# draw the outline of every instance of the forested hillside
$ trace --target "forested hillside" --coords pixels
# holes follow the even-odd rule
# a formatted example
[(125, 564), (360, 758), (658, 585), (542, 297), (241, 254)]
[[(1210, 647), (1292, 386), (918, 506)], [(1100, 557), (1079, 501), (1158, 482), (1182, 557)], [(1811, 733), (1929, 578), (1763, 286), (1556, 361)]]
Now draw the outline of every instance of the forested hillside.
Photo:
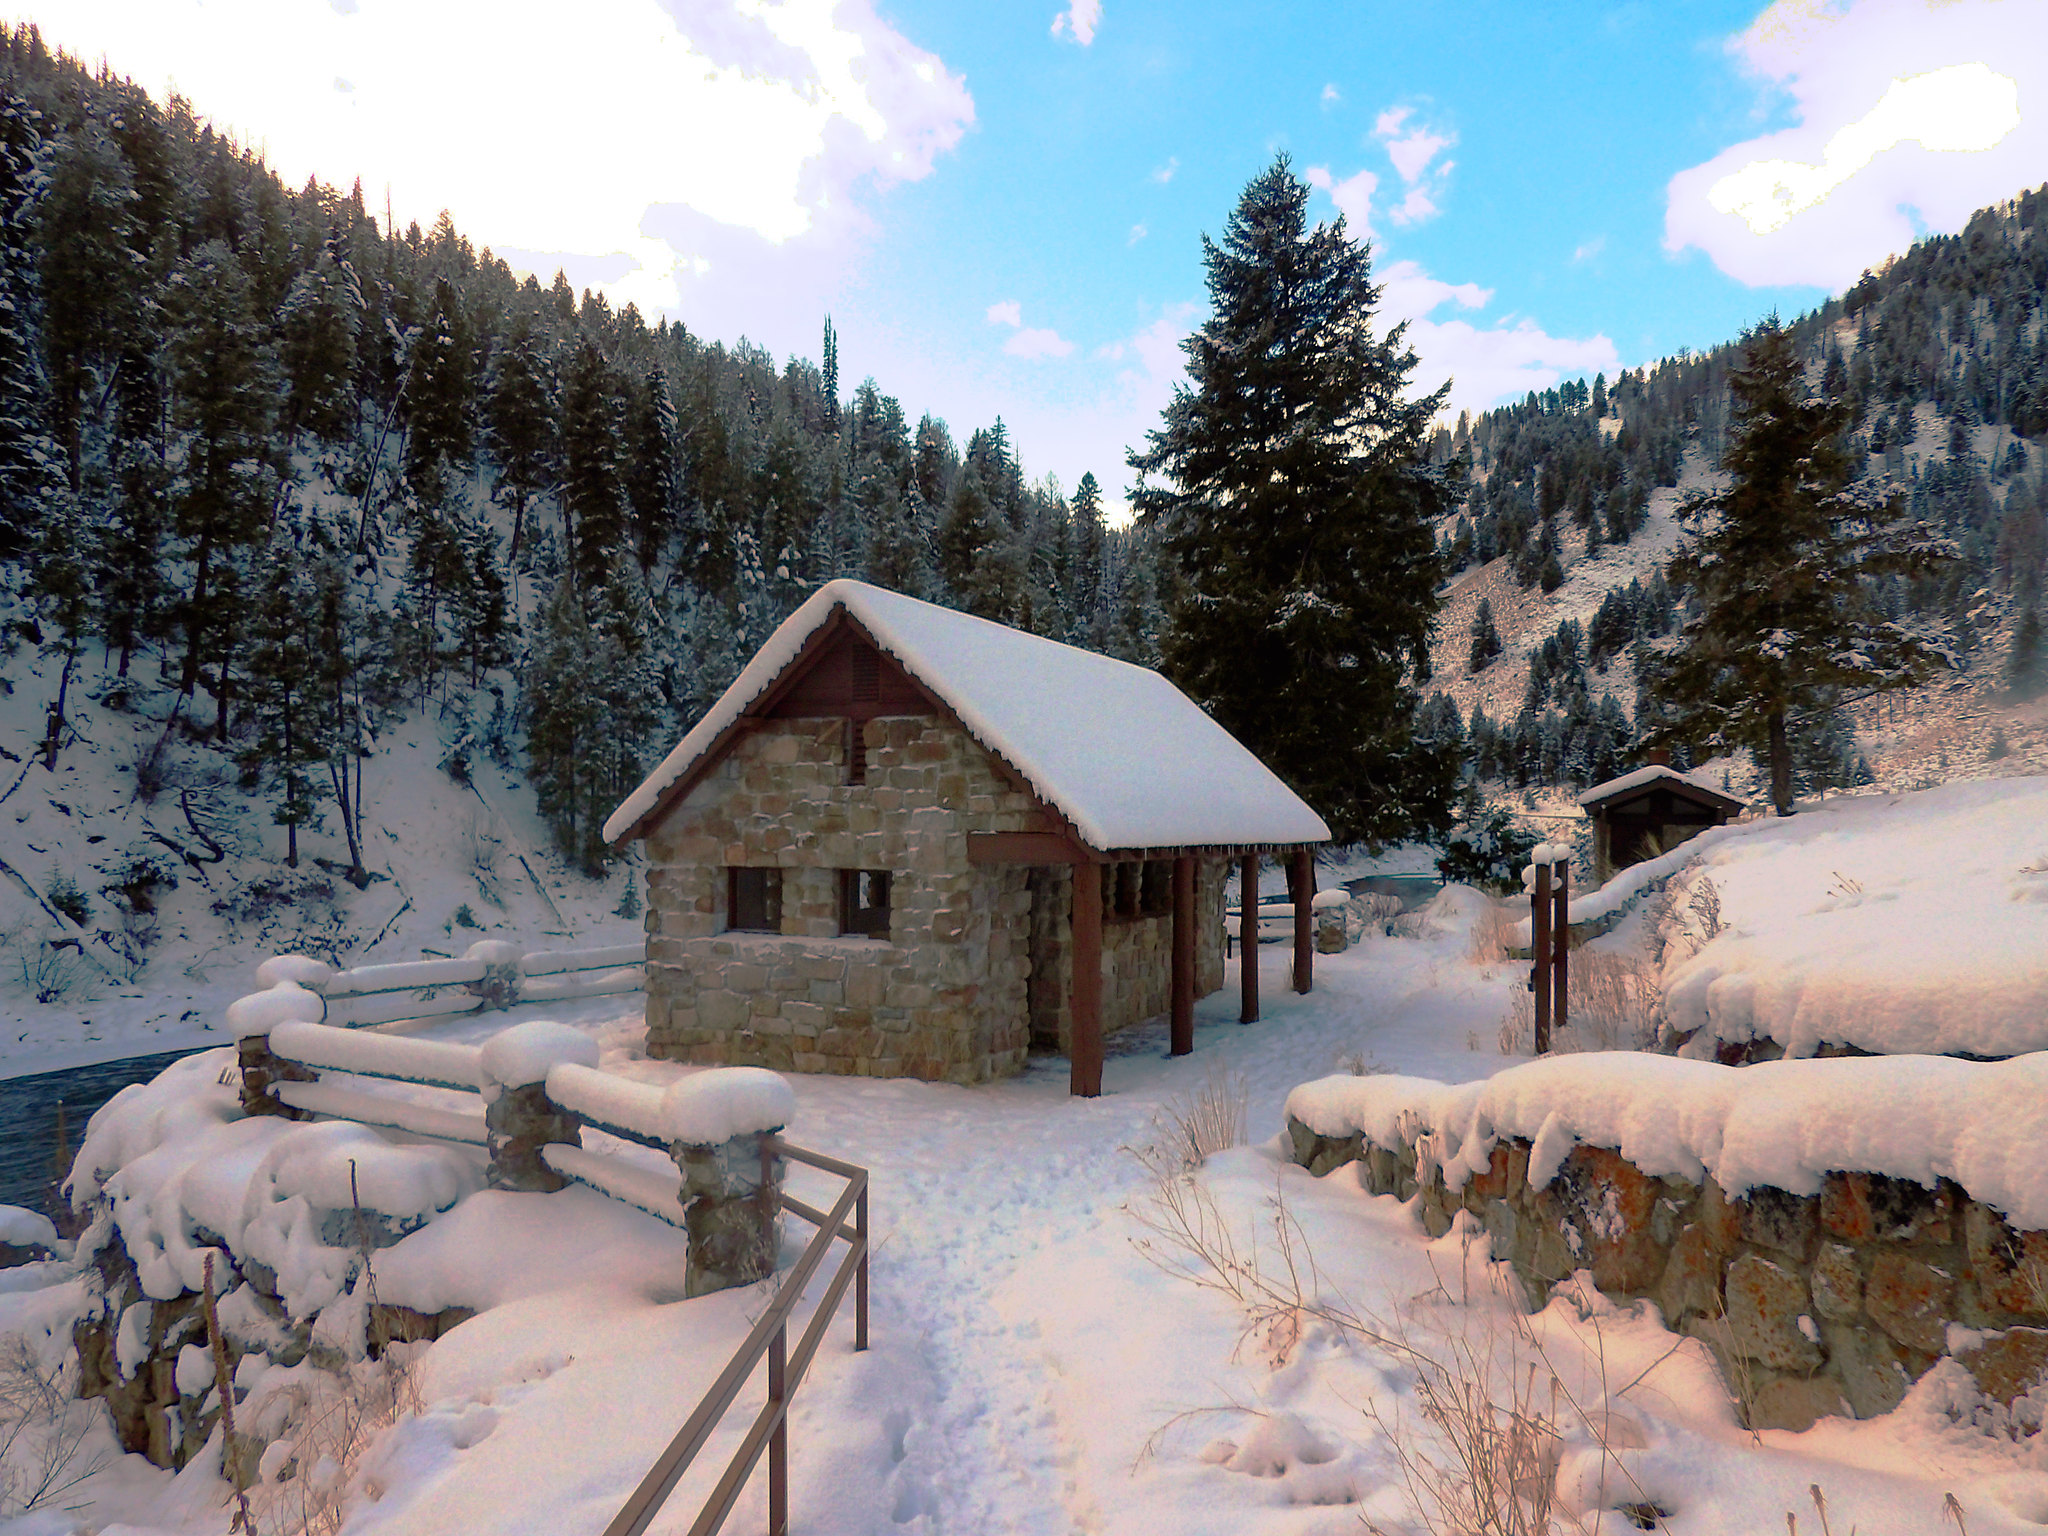
[[(1464, 730), (1477, 772), (1515, 785), (1590, 784), (1629, 764), (1634, 742), (1656, 707), (1645, 687), (1658, 654), (1669, 650), (1683, 612), (1663, 573), (1680, 535), (1671, 518), (1684, 494), (1713, 482), (1729, 436), (1728, 372), (1740, 353), (1735, 341), (1708, 352), (1550, 390), (1438, 432), (1435, 453), (1466, 460), (1471, 492), (1443, 536), (1454, 577), (1439, 630), (1434, 728)], [(1881, 595), (1885, 611), (1918, 625), (1945, 647), (1954, 667), (1935, 691), (1953, 704), (2007, 706), (2032, 696), (2048, 678), (2041, 623), (2044, 562), (2048, 562), (2048, 466), (2040, 439), (2048, 430), (2048, 187), (1976, 215), (1960, 235), (1925, 239), (1841, 296), (1785, 325), (1805, 361), (1810, 388), (1848, 402), (1852, 456), (1873, 488), (1890, 482), (1906, 513), (1951, 537), (1959, 556), (1938, 579), (1892, 582)], [(1871, 755), (1855, 739), (1856, 707), (1872, 721), (1877, 707), (1845, 696), (1840, 709), (1799, 723), (1800, 783), (1808, 789), (1869, 780)], [(1995, 725), (1981, 751), (1994, 758), (2012, 745)]]
[(165, 738), (209, 744), (272, 809), (296, 865), (302, 828), (324, 827), (353, 880), (364, 879), (362, 765), (397, 720), (425, 713), (440, 722), (451, 773), (479, 753), (526, 770), (563, 851), (595, 871), (602, 816), (719, 692), (775, 624), (822, 580), (857, 575), (1077, 643), (1142, 658), (1151, 648), (1151, 575), (1140, 543), (1104, 526), (1099, 488), (1029, 482), (1000, 420), (957, 441), (932, 415), (914, 423), (873, 378), (844, 391), (829, 320), (818, 365), (718, 343), (513, 272), (450, 224), (390, 231), (356, 188), (288, 187), (179, 100), (160, 108), (133, 84), (52, 56), (29, 27), (0, 35), (0, 585), (7, 689), (30, 668), (56, 677), (33, 756), (53, 772), (71, 744), (79, 697), (163, 721)]

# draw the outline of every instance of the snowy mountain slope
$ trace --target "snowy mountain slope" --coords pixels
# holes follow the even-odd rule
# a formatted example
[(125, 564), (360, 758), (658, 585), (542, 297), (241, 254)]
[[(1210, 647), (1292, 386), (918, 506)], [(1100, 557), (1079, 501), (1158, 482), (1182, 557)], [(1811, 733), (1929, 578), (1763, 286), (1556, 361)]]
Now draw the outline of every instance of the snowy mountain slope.
[[(252, 985), (254, 965), (272, 953), (297, 949), (343, 965), (454, 954), (488, 934), (540, 947), (589, 947), (636, 938), (641, 922), (618, 911), (636, 875), (628, 862), (600, 882), (588, 879), (556, 853), (526, 783), (479, 752), (471, 758), (467, 785), (441, 767), (460, 732), (458, 722), (415, 711), (389, 724), (364, 762), (364, 888), (345, 879), (349, 853), (331, 805), (319, 830), (301, 829), (300, 868), (285, 868), (285, 830), (272, 822), (272, 797), (238, 787), (235, 766), (215, 748), (172, 732), (153, 775), (162, 785), (145, 794), (135, 772), (165, 735), (162, 694), (141, 709), (114, 707), (105, 660), (94, 653), (74, 679), (69, 710), (74, 733), (50, 772), (35, 751), (55, 681), (47, 658), (16, 671), (12, 693), (0, 697), (0, 749), (8, 752), (0, 814), (0, 896), (0, 1074), (220, 1041), (221, 1010)], [(80, 927), (52, 916), (43, 904), (62, 906), (67, 883), (80, 897), (84, 949), (52, 950), (50, 939), (80, 940)]]

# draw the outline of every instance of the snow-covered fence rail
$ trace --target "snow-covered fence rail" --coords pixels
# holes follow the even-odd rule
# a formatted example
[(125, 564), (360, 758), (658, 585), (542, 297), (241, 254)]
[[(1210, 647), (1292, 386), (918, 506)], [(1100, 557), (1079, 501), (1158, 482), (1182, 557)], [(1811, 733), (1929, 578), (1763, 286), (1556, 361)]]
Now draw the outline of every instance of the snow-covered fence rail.
[[(551, 1192), (578, 1182), (684, 1229), (690, 1236), (685, 1292), (694, 1295), (758, 1280), (773, 1271), (783, 1161), (772, 1142), (791, 1117), (794, 1097), (782, 1077), (757, 1068), (715, 1069), (660, 1089), (599, 1071), (597, 1042), (579, 1030), (549, 1020), (515, 1024), (477, 1047), (351, 1030), (317, 1021), (318, 997), (288, 980), (277, 985), (237, 1004), (244, 1109), (253, 1115), (325, 1116), (488, 1149), (490, 1184), (504, 1189)], [(670, 1155), (673, 1173), (582, 1145), (585, 1125)]]
[(525, 952), (507, 941), (488, 940), (473, 944), (462, 956), (337, 969), (313, 957), (291, 954), (276, 956), (257, 967), (258, 990), (240, 1001), (261, 1010), (253, 1001), (281, 987), (297, 987), (322, 1001), (316, 1021), (349, 1029), (514, 1008), (522, 1003), (562, 1001), (640, 991), (645, 986), (644, 942), (570, 950)]

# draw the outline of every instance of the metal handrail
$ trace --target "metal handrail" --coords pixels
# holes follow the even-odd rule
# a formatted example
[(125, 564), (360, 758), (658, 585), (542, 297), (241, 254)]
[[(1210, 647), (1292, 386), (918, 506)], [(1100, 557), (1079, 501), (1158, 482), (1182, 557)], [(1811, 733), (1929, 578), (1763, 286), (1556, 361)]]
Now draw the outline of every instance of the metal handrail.
[[(778, 1207), (811, 1221), (819, 1230), (782, 1283), (768, 1309), (607, 1528), (603, 1536), (642, 1536), (761, 1360), (767, 1358), (767, 1399), (690, 1529), (690, 1536), (716, 1536), (766, 1448), (769, 1456), (769, 1536), (787, 1536), (787, 1411), (851, 1280), (856, 1285), (855, 1351), (866, 1350), (868, 1342), (868, 1171), (768, 1136), (763, 1145), (764, 1163), (777, 1155), (847, 1178), (847, 1186), (828, 1214), (778, 1193)], [(786, 1349), (789, 1319), (835, 1238), (849, 1244), (793, 1354)]]

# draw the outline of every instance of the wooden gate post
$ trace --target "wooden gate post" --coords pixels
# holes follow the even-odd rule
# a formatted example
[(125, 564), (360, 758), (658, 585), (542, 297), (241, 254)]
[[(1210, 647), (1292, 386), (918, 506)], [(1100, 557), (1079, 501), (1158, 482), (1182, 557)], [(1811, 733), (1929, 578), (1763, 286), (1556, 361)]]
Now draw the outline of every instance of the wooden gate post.
[(1257, 923), (1259, 856), (1255, 853), (1244, 856), (1240, 863), (1240, 898), (1241, 1024), (1257, 1022), (1259, 1018), (1257, 959), (1258, 940)]
[(1101, 1004), (1102, 982), (1102, 865), (1086, 861), (1073, 865), (1071, 929), (1072, 938), (1070, 1012), (1070, 1091), (1073, 1096), (1094, 1097), (1101, 1094), (1103, 1059)]
[(1313, 902), (1315, 887), (1313, 850), (1305, 845), (1294, 853), (1290, 871), (1293, 900), (1293, 989), (1298, 994), (1307, 994), (1312, 990), (1313, 946)]
[(1546, 861), (1536, 863), (1532, 900), (1532, 966), (1531, 987), (1534, 1005), (1533, 1051), (1540, 1056), (1549, 1052), (1551, 1041), (1551, 1006), (1552, 998), (1550, 972), (1552, 949), (1550, 928), (1552, 907), (1550, 883), (1551, 865)]
[(1196, 929), (1195, 894), (1196, 874), (1194, 857), (1183, 855), (1174, 860), (1172, 894), (1172, 924), (1170, 1054), (1177, 1057), (1191, 1053), (1193, 1046), (1193, 1016), (1195, 985)]
[(1568, 950), (1570, 927), (1568, 898), (1569, 882), (1569, 861), (1561, 859), (1556, 862), (1552, 895), (1553, 907), (1552, 930), (1553, 952), (1551, 968), (1552, 996), (1552, 1031), (1562, 1030), (1568, 1024)]

